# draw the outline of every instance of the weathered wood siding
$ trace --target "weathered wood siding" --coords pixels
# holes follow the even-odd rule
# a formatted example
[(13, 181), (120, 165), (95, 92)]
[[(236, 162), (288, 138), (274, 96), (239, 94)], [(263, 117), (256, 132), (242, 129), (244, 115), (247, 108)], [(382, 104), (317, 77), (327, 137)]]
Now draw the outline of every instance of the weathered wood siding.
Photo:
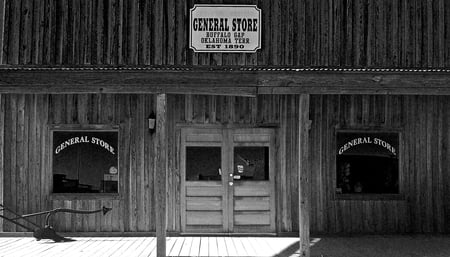
[[(450, 63), (450, 2), (445, 0), (395, 0), (391, 1), (379, 0), (275, 0), (271, 1), (259, 0), (214, 0), (210, 1), (186, 0), (98, 0), (94, 1), (86, 0), (0, 0), (0, 29), (0, 46), (3, 50), (0, 55), (0, 64), (55, 64), (78, 65), (84, 64), (145, 65), (278, 65), (368, 67), (448, 67)], [(188, 48), (189, 9), (196, 3), (239, 4), (256, 4), (262, 11), (262, 49), (255, 54), (196, 54)]]
[[(155, 95), (83, 95), (27, 95), (7, 94), (0, 97), (0, 121), (4, 120), (0, 127), (0, 174), (4, 177), (4, 203), (22, 214), (57, 207), (88, 209), (104, 206), (113, 207), (113, 211), (104, 218), (99, 215), (56, 214), (57, 230), (66, 231), (154, 231), (154, 135), (149, 134), (146, 125), (146, 119), (155, 108)], [(406, 232), (449, 232), (450, 198), (450, 161), (448, 157), (450, 146), (450, 106), (448, 97), (407, 96), (333, 95), (324, 96), (312, 95), (310, 104), (312, 125), (310, 133), (311, 181), (311, 231), (328, 233), (351, 232), (373, 233)], [(180, 231), (180, 205), (179, 124), (189, 125), (262, 126), (273, 125), (277, 126), (276, 201), (276, 224), (278, 232), (298, 231), (298, 114), (299, 96), (272, 95), (249, 97), (181, 95), (168, 95), (168, 109), (169, 170), (167, 180), (168, 231)], [(49, 143), (48, 124), (108, 124), (120, 126), (119, 146), (120, 198), (56, 198), (51, 196), (51, 172), (49, 164)], [(397, 128), (403, 133), (400, 141), (402, 188), (404, 198), (399, 200), (337, 200), (333, 199), (335, 168), (335, 127), (358, 127)], [(15, 231), (16, 227), (5, 221), (4, 226), (5, 231)]]
[(180, 125), (197, 126), (219, 125), (228, 126), (262, 126), (273, 125), (277, 126), (277, 159), (281, 160), (276, 163), (275, 167), (276, 201), (276, 223), (277, 231), (290, 231), (298, 228), (293, 228), (292, 219), (298, 219), (298, 210), (297, 206), (298, 194), (291, 193), (298, 189), (296, 179), (288, 179), (297, 177), (296, 161), (297, 145), (295, 139), (297, 135), (296, 129), (297, 125), (299, 96), (291, 96), (271, 95), (251, 97), (215, 96), (185, 95), (169, 95), (169, 119), (171, 123), (169, 127), (169, 164), (168, 193), (169, 197), (168, 202), (169, 217), (168, 224), (168, 231), (180, 231), (180, 180), (181, 176), (179, 159)]
[[(112, 207), (113, 211), (104, 218), (98, 215), (57, 214), (55, 220), (57, 229), (61, 231), (155, 231), (154, 216), (154, 136), (150, 135), (146, 127), (146, 119), (155, 108), (154, 95), (96, 95), (92, 94), (66, 95), (28, 95), (6, 94), (0, 96), (1, 106), (4, 110), (4, 120), (1, 124), (0, 137), (4, 161), (0, 174), (4, 175), (4, 203), (19, 213), (29, 213), (59, 207), (81, 209), (94, 209), (103, 206)], [(254, 98), (219, 96), (172, 95), (168, 96), (169, 138), (168, 207), (168, 231), (180, 231), (180, 204), (179, 135), (176, 124), (220, 124), (252, 126), (258, 124), (282, 124), (278, 132), (279, 156), (287, 156), (276, 166), (277, 200), (278, 227), (288, 231), (293, 230), (291, 220), (295, 219), (297, 211), (295, 207), (297, 196), (289, 193), (297, 188), (296, 180), (288, 180), (297, 174), (295, 166), (296, 140), (296, 124), (298, 96), (262, 96)], [(59, 197), (51, 196), (52, 177), (49, 160), (49, 124), (100, 124), (119, 125), (119, 169), (120, 179), (119, 185), (120, 197), (87, 197), (78, 195), (74, 197)], [(22, 230), (6, 222), (4, 227), (5, 231)]]
[[(311, 152), (312, 194), (311, 230), (319, 232), (449, 232), (449, 226), (449, 160), (448, 156), (450, 123), (449, 122), (449, 97), (403, 96), (371, 96), (332, 95), (328, 96), (312, 96), (311, 101), (311, 119), (313, 120), (311, 132)], [(401, 129), (400, 152), (400, 175), (403, 181), (399, 186), (405, 198), (401, 200), (338, 200), (333, 198), (335, 186), (336, 127), (353, 128), (376, 127), (382, 129)]]
[[(102, 206), (112, 207), (113, 211), (103, 218), (100, 214), (94, 215), (56, 214), (55, 218), (57, 230), (65, 231), (154, 231), (154, 203), (153, 178), (154, 174), (153, 159), (153, 150), (154, 137), (148, 131), (146, 119), (154, 109), (154, 96), (150, 95), (13, 95), (1, 95), (2, 108), (5, 112), (0, 137), (2, 148), (4, 144), (4, 165), (0, 166), (4, 179), (4, 202), (14, 210), (23, 214), (61, 207), (79, 209), (96, 209)], [(106, 124), (119, 126), (119, 187), (120, 197), (67, 197), (56, 198), (51, 196), (52, 176), (49, 160), (50, 147), (48, 124)], [(16, 230), (10, 223), (5, 221), (4, 226), (5, 231)]]

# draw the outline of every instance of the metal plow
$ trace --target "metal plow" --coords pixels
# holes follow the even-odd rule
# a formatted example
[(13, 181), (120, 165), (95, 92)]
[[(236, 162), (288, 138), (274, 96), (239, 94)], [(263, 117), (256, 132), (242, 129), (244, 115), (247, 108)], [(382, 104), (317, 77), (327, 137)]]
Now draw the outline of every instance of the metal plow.
[[(17, 225), (33, 233), (33, 235), (36, 239), (38, 241), (42, 239), (49, 239), (55, 242), (62, 242), (75, 241), (72, 239), (63, 237), (57, 234), (56, 232), (50, 224), (50, 220), (53, 215), (60, 212), (66, 213), (85, 214), (92, 214), (102, 212), (105, 216), (112, 208), (103, 207), (97, 210), (80, 210), (61, 208), (56, 208), (52, 210), (45, 211), (34, 213), (29, 214), (21, 215), (0, 203), (0, 212), (3, 211), (3, 214), (0, 214), (0, 218), (2, 218)], [(41, 226), (34, 222), (29, 219), (31, 217), (40, 216), (42, 215), (46, 215), (44, 228)], [(6, 212), (10, 215), (5, 216)]]

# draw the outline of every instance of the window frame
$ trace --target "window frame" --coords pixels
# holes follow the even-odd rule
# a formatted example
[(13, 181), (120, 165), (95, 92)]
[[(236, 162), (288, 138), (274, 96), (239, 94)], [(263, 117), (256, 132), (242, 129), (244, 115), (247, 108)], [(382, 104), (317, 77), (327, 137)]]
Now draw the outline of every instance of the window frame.
[[(333, 200), (401, 200), (405, 200), (404, 191), (404, 179), (403, 158), (404, 150), (403, 133), (402, 129), (388, 128), (381, 128), (353, 127), (351, 128), (335, 128), (334, 136), (334, 140), (332, 140), (332, 166), (331, 174), (332, 178), (331, 181), (332, 185), (330, 187), (332, 191)], [(385, 193), (387, 194), (379, 193), (336, 193), (337, 179), (337, 153), (338, 149), (337, 140), (339, 133), (368, 133), (375, 134), (394, 133), (398, 135), (398, 153), (397, 151), (398, 159), (398, 193)]]
[[(50, 173), (50, 189), (50, 199), (53, 200), (85, 200), (83, 199), (92, 200), (102, 199), (111, 200), (118, 200), (122, 198), (122, 192), (123, 190), (122, 185), (122, 181), (123, 177), (120, 166), (120, 143), (121, 133), (118, 125), (98, 124), (53, 124), (48, 126), (49, 143), (46, 151), (49, 156), (49, 161), (48, 165)], [(117, 158), (118, 180), (118, 192), (114, 193), (54, 193), (53, 190), (54, 187), (53, 182), (53, 146), (54, 132), (60, 132), (117, 132)]]

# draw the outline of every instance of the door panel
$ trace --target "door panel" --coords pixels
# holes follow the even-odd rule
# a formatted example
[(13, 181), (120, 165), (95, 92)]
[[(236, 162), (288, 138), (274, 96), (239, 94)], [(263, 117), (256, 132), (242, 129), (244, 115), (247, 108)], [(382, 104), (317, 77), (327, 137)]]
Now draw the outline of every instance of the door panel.
[(234, 207), (235, 211), (270, 211), (270, 197), (253, 197), (255, 196), (247, 197), (236, 197), (235, 195), (234, 200)]
[(232, 229), (236, 232), (275, 232), (274, 183), (274, 165), (275, 159), (274, 148), (274, 135), (272, 130), (268, 129), (241, 129), (233, 131), (232, 153), (233, 155), (233, 161), (231, 170), (233, 170), (233, 197), (230, 201), (232, 211), (233, 223)]
[(272, 129), (182, 129), (181, 150), (182, 192), (181, 200), (182, 204), (182, 232), (256, 232), (275, 232), (274, 187), (274, 135)]
[(205, 212), (191, 211), (187, 211), (186, 214), (187, 219), (186, 224), (187, 225), (199, 225), (203, 226), (218, 225), (222, 225), (223, 221), (222, 211), (211, 211)]
[(186, 199), (186, 210), (189, 211), (222, 211), (222, 201), (221, 197), (191, 197), (187, 196)]
[(247, 181), (236, 181), (235, 179), (234, 196), (270, 196), (271, 192), (270, 185), (270, 181), (265, 181), (261, 182), (259, 181), (255, 182)]
[(254, 211), (252, 212), (247, 211), (243, 212), (235, 212), (234, 219), (235, 226), (236, 225), (270, 225), (270, 212), (268, 211)]
[(224, 221), (227, 219), (227, 213), (223, 213), (227, 205), (227, 201), (222, 180), (223, 155), (222, 131), (205, 129), (199, 130), (192, 129), (182, 130), (181, 158), (182, 182), (181, 210), (182, 214), (182, 232), (223, 232), (227, 227)]

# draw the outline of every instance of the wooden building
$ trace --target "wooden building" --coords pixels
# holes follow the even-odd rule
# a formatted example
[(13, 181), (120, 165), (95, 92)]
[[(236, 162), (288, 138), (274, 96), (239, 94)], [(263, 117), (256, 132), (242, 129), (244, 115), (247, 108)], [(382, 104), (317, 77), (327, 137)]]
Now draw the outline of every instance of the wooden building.
[[(96, 209), (102, 206), (113, 207), (106, 217), (59, 214), (54, 222), (57, 231), (108, 233), (155, 233), (162, 239), (166, 234), (213, 233), (286, 235), (300, 233), (303, 254), (308, 255), (309, 233), (450, 233), (450, 2), (444, 0), (414, 1), (353, 0), (341, 1), (309, 0), (238, 0), (234, 1), (122, 0), (97, 1), (79, 0), (0, 0), (0, 201), (22, 214), (55, 208)], [(215, 52), (195, 52), (189, 47), (190, 11), (197, 4), (256, 5), (261, 11), (261, 49), (251, 53)], [(22, 231), (20, 227), (0, 220), (0, 232)], [(154, 130), (149, 128), (149, 123), (156, 122)]]

